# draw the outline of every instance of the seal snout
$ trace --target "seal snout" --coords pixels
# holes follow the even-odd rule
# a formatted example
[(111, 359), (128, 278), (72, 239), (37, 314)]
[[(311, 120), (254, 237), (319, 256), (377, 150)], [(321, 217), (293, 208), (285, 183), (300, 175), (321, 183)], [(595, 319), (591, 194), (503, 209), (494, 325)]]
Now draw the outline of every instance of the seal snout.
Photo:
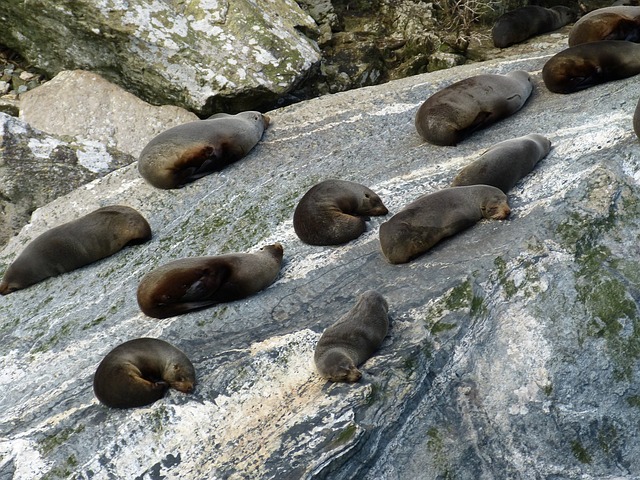
[(171, 384), (172, 387), (177, 390), (184, 393), (191, 393), (195, 390), (195, 386), (193, 382), (187, 381), (183, 381), (185, 382), (175, 382)]
[(378, 216), (385, 215), (389, 213), (387, 207), (382, 204), (378, 206), (374, 207), (370, 213), (372, 215)]
[(273, 255), (273, 257), (279, 260), (282, 260), (284, 252), (284, 248), (282, 244), (278, 242), (274, 243), (275, 244), (265, 246), (261, 248), (261, 251), (265, 251), (268, 252)]
[(497, 220), (502, 220), (508, 218), (511, 212), (511, 210), (508, 204), (505, 203), (500, 205), (495, 209), (495, 213), (492, 214), (490, 218)]

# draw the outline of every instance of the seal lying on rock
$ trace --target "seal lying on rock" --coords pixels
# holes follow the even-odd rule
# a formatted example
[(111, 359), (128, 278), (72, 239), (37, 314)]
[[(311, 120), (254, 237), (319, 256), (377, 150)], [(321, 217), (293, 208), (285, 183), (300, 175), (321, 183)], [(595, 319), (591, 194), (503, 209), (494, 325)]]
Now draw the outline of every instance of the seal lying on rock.
[(492, 146), (477, 159), (461, 170), (452, 182), (452, 186), (478, 185), (482, 184), (494, 186), (506, 193), (522, 178), (532, 171), (537, 163), (549, 153), (551, 144), (547, 138), (538, 134), (531, 134), (501, 142)]
[(243, 157), (258, 143), (269, 123), (269, 117), (253, 110), (234, 115), (216, 114), (208, 119), (191, 122), (168, 129), (152, 139), (141, 152), (138, 163), (139, 172), (146, 181), (157, 188), (166, 189), (179, 188), (192, 181), (219, 170)]
[(613, 6), (594, 10), (588, 13), (579, 19), (572, 28), (569, 34), (568, 43), (570, 47), (580, 44), (604, 40), (626, 40), (634, 42), (640, 42), (640, 6)]
[(219, 303), (232, 301), (244, 298), (264, 289), (274, 282), (280, 270), (283, 257), (283, 246), (277, 243), (264, 247), (255, 253), (236, 253), (214, 256), (187, 258), (180, 259), (161, 266), (145, 275), (138, 286), (137, 299), (140, 308), (146, 315), (156, 318), (165, 318), (212, 306)]
[(94, 375), (93, 386), (94, 392), (99, 401), (108, 406), (116, 408), (131, 408), (150, 404), (163, 397), (168, 389), (172, 388), (185, 393), (192, 393), (195, 383), (195, 370), (191, 362), (183, 352), (165, 341), (153, 338), (138, 338), (124, 343), (111, 350), (100, 363)]
[(530, 75), (524, 71), (513, 71), (505, 75), (487, 74), (474, 76), (454, 83), (432, 95), (419, 108), (415, 117), (415, 126), (421, 137), (428, 142), (437, 145), (455, 145), (475, 131), (486, 127), (520, 110), (533, 91)]
[(355, 306), (336, 322), (325, 330), (317, 343), (314, 355), (315, 366), (320, 374), (331, 381), (357, 382), (361, 377), (361, 373), (357, 367), (371, 357), (380, 346), (387, 333), (388, 327), (388, 303), (381, 294), (372, 289), (361, 294), (358, 298)]
[(22, 252), (7, 269), (0, 285), (0, 294), (7, 294), (34, 284), (47, 278), (71, 271), (116, 253), (127, 245), (143, 243), (151, 239), (151, 229), (145, 218), (131, 207), (117, 205), (100, 208), (76, 220), (60, 225), (45, 232), (28, 244)]
[(530, 5), (507, 12), (499, 17), (494, 24), (492, 30), (492, 37), (495, 48), (505, 48), (517, 43), (522, 42), (534, 36), (555, 30), (560, 28), (575, 20), (577, 16), (575, 11), (566, 6), (555, 6), (550, 8), (546, 8), (539, 6)]
[(295, 210), (293, 218), (293, 224), (295, 232), (302, 241), (311, 245), (333, 245), (345, 243), (358, 237), (366, 230), (365, 219), (361, 216), (376, 215), (386, 215), (388, 211), (377, 194), (365, 186), (354, 182), (332, 179), (321, 182), (310, 189), (299, 202)]
[(389, 220), (381, 225), (379, 234), (382, 252), (389, 262), (393, 264), (405, 263), (429, 250), (440, 241), (473, 225), (482, 219), (506, 219), (510, 213), (506, 195), (498, 188), (486, 185), (472, 185), (448, 188), (422, 196), (406, 206)]
[(543, 79), (546, 86), (551, 92), (560, 93), (573, 93), (606, 82), (626, 78), (640, 73), (640, 44), (619, 40), (607, 40), (582, 44), (563, 50), (547, 61), (542, 70)]

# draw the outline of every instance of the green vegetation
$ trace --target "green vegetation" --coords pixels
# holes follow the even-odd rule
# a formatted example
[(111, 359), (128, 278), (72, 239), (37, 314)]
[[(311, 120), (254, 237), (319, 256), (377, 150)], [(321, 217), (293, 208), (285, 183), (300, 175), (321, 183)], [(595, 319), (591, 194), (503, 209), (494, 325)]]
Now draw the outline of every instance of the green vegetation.
[(50, 470), (47, 474), (42, 477), (42, 480), (51, 480), (59, 478), (62, 479), (78, 478), (75, 473), (78, 462), (74, 455), (70, 455), (66, 460), (63, 465), (57, 466)]
[(593, 461), (591, 456), (578, 440), (571, 442), (571, 449), (575, 457), (582, 463), (590, 464)]
[(497, 270), (498, 279), (504, 290), (505, 294), (507, 298), (511, 298), (517, 291), (514, 281), (507, 278), (507, 265), (505, 260), (500, 257), (495, 257), (494, 264)]
[(618, 446), (618, 433), (615, 427), (610, 425), (602, 427), (598, 433), (598, 442), (604, 453), (608, 455)]
[(456, 323), (446, 322), (441, 319), (449, 313), (466, 309), (472, 318), (480, 316), (486, 313), (486, 306), (482, 297), (476, 295), (473, 291), (471, 279), (468, 278), (458, 285), (452, 288), (430, 306), (425, 318), (425, 322), (431, 325), (431, 333), (436, 334), (451, 330), (457, 327)]
[(632, 396), (630, 396), (626, 399), (628, 404), (633, 407), (637, 407), (640, 408), (640, 396), (634, 395)]
[(630, 200), (622, 196), (619, 202), (623, 207), (617, 206), (612, 202), (607, 213), (601, 216), (574, 213), (558, 227), (557, 231), (565, 247), (574, 253), (577, 270), (574, 274), (578, 301), (584, 306), (589, 319), (583, 329), (583, 334), (591, 337), (604, 339), (609, 354), (615, 365), (614, 375), (619, 380), (630, 380), (634, 366), (640, 355), (640, 318), (636, 304), (628, 289), (640, 289), (639, 276), (637, 272), (637, 263), (632, 265), (624, 259), (616, 256), (606, 244), (609, 239), (617, 240), (615, 230), (620, 224), (629, 225), (636, 221), (640, 213), (636, 200)]
[(68, 336), (73, 326), (69, 323), (61, 326), (59, 330), (52, 336), (47, 340), (33, 350), (33, 353), (39, 353), (48, 351), (52, 347), (56, 345), (62, 338)]
[(331, 447), (332, 449), (345, 444), (351, 441), (355, 437), (357, 430), (357, 426), (351, 422), (345, 429), (340, 432), (337, 436), (331, 443)]
[(81, 433), (85, 428), (84, 424), (74, 428), (67, 427), (52, 435), (45, 437), (43, 440), (39, 441), (39, 445), (38, 445), (40, 453), (45, 456), (52, 452), (56, 448), (64, 443), (74, 434)]
[(433, 456), (434, 463), (441, 472), (442, 478), (449, 480), (454, 478), (450, 470), (451, 468), (449, 460), (447, 456), (447, 450), (441, 435), (437, 428), (432, 427), (427, 430), (427, 446)]
[(82, 330), (87, 330), (93, 327), (98, 325), (106, 320), (106, 316), (100, 316), (82, 327)]

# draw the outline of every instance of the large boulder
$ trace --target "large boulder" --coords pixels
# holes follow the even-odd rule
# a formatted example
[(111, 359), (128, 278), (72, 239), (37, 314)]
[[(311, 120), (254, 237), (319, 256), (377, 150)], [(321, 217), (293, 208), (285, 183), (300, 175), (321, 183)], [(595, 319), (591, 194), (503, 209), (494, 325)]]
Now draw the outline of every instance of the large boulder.
[(160, 133), (174, 126), (199, 119), (195, 114), (177, 106), (152, 106), (132, 94), (92, 72), (76, 70), (61, 72), (50, 81), (21, 95), (19, 105), (19, 114), (21, 119), (33, 127), (53, 135), (63, 135), (96, 141), (124, 152), (136, 158), (151, 139)]
[[(417, 76), (379, 86), (323, 97), (268, 113), (273, 120), (261, 143), (242, 161), (179, 190), (159, 191), (140, 180), (135, 165), (126, 166), (35, 211), (31, 224), (0, 253), (0, 262), (7, 266), (30, 239), (49, 228), (106, 204), (128, 204), (148, 217), (155, 238), (94, 264), (0, 299), (0, 390), (0, 476), (16, 478), (321, 478), (344, 479), (430, 478), (635, 478), (640, 471), (640, 442), (637, 437), (639, 334), (638, 229), (640, 225), (640, 148), (630, 123), (640, 92), (637, 77), (610, 83), (567, 96), (547, 92), (539, 73), (552, 50)], [(506, 221), (485, 221), (441, 243), (427, 254), (406, 265), (389, 265), (379, 251), (378, 228), (385, 218), (372, 218), (367, 233), (348, 245), (324, 248), (305, 245), (294, 236), (291, 220), (295, 205), (310, 186), (332, 176), (366, 184), (380, 195), (393, 214), (416, 197), (448, 186), (458, 170), (497, 142), (534, 132), (548, 136), (554, 148), (509, 195), (513, 215)], [(285, 262), (279, 281), (254, 297), (170, 319), (154, 320), (140, 313), (134, 297), (139, 280), (150, 269), (179, 257), (252, 250), (277, 240), (285, 245)], [(452, 82), (481, 73), (505, 73), (519, 68), (532, 72), (536, 89), (522, 111), (450, 148), (422, 144), (412, 122), (422, 100)], [(191, 396), (173, 391), (149, 407), (118, 411), (99, 404), (92, 393), (92, 375), (104, 355), (119, 343), (141, 336), (159, 337), (180, 347), (194, 361), (199, 385)], [(379, 352), (362, 367), (363, 379), (354, 385), (326, 383), (313, 369), (313, 348), (322, 331), (352, 306), (358, 293), (371, 288), (381, 291), (390, 304), (391, 329)]]
[(44, 0), (35, 8), (19, 0), (8, 0), (0, 3), (0, 17), (3, 22), (3, 43), (51, 76), (65, 70), (82, 69), (96, 72), (145, 100), (153, 103), (178, 105), (202, 114), (249, 109), (261, 103), (273, 103), (300, 82), (319, 61), (320, 55), (317, 45), (301, 32), (312, 35), (318, 30), (314, 21), (293, 0), (275, 0), (268, 3), (268, 8), (247, 0), (230, 1), (226, 0), (177, 3), (158, 0), (107, 1), (87, 0)]

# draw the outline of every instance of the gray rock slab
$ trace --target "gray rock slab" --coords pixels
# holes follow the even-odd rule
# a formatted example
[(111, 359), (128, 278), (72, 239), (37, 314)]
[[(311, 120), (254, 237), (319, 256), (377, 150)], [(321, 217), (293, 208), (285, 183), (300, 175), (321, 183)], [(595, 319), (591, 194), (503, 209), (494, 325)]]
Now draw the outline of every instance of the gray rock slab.
[(96, 72), (145, 100), (160, 104), (178, 105), (203, 114), (229, 110), (247, 110), (249, 105), (267, 101), (274, 102), (303, 79), (320, 59), (318, 46), (300, 31), (315, 32), (318, 26), (293, 0), (273, 0), (264, 5), (245, 0), (198, 0), (186, 3), (157, 0), (92, 0), (68, 1), (46, 0), (34, 8), (25, 8), (20, 0), (7, 0), (0, 3), (0, 15), (4, 28), (3, 43), (52, 77), (63, 70), (83, 69)]
[[(124, 167), (36, 210), (31, 223), (0, 254), (0, 262), (6, 266), (39, 232), (106, 204), (121, 203), (139, 209), (149, 220), (155, 235), (149, 243), (126, 249), (108, 259), (0, 299), (0, 333), (4, 341), (0, 359), (0, 477), (96, 478), (567, 479), (637, 478), (640, 474), (640, 444), (638, 437), (640, 329), (639, 300), (640, 146), (630, 124), (640, 91), (637, 77), (610, 83), (564, 97), (545, 90), (539, 71), (552, 52), (460, 67), (312, 100), (269, 113), (273, 121), (262, 141), (244, 160), (175, 192), (155, 190), (138, 177), (135, 165)], [(380, 195), (393, 214), (421, 194), (446, 187), (458, 171), (494, 143), (533, 132), (547, 135), (553, 151), (508, 194), (513, 214), (506, 221), (484, 221), (438, 245), (430, 252), (407, 265), (389, 265), (380, 254), (377, 233), (383, 218), (371, 218), (368, 231), (356, 241), (340, 247), (311, 247), (297, 240), (290, 221), (297, 202), (314, 183), (331, 176), (364, 183)], [(137, 307), (134, 291), (146, 271), (178, 257), (254, 250), (275, 240), (285, 244), (285, 263), (278, 282), (254, 297), (163, 321), (145, 317)], [(452, 148), (422, 144), (412, 122), (421, 101), (452, 82), (481, 73), (502, 73), (522, 68), (534, 74), (535, 92), (521, 111)], [(117, 344), (141, 336), (160, 337), (187, 352), (196, 367), (199, 385), (192, 396), (173, 392), (145, 409), (113, 410), (98, 404), (91, 389), (92, 375), (103, 356)], [(391, 329), (379, 352), (362, 366), (363, 380), (353, 385), (326, 383), (313, 371), (313, 348), (323, 330), (351, 307), (359, 292), (377, 288), (390, 302)]]
[(135, 161), (134, 157), (94, 140), (76, 140), (71, 138), (47, 134), (10, 115), (0, 112), (0, 213), (0, 245), (5, 245), (9, 238), (16, 234), (29, 222), (31, 214), (36, 208), (42, 206), (82, 185)]
[(136, 158), (149, 141), (158, 134), (174, 126), (199, 119), (195, 114), (179, 107), (169, 105), (155, 106), (150, 104), (94, 73), (80, 70), (61, 72), (50, 81), (20, 96), (20, 118), (33, 127), (53, 135), (66, 135), (96, 141), (124, 152)]

